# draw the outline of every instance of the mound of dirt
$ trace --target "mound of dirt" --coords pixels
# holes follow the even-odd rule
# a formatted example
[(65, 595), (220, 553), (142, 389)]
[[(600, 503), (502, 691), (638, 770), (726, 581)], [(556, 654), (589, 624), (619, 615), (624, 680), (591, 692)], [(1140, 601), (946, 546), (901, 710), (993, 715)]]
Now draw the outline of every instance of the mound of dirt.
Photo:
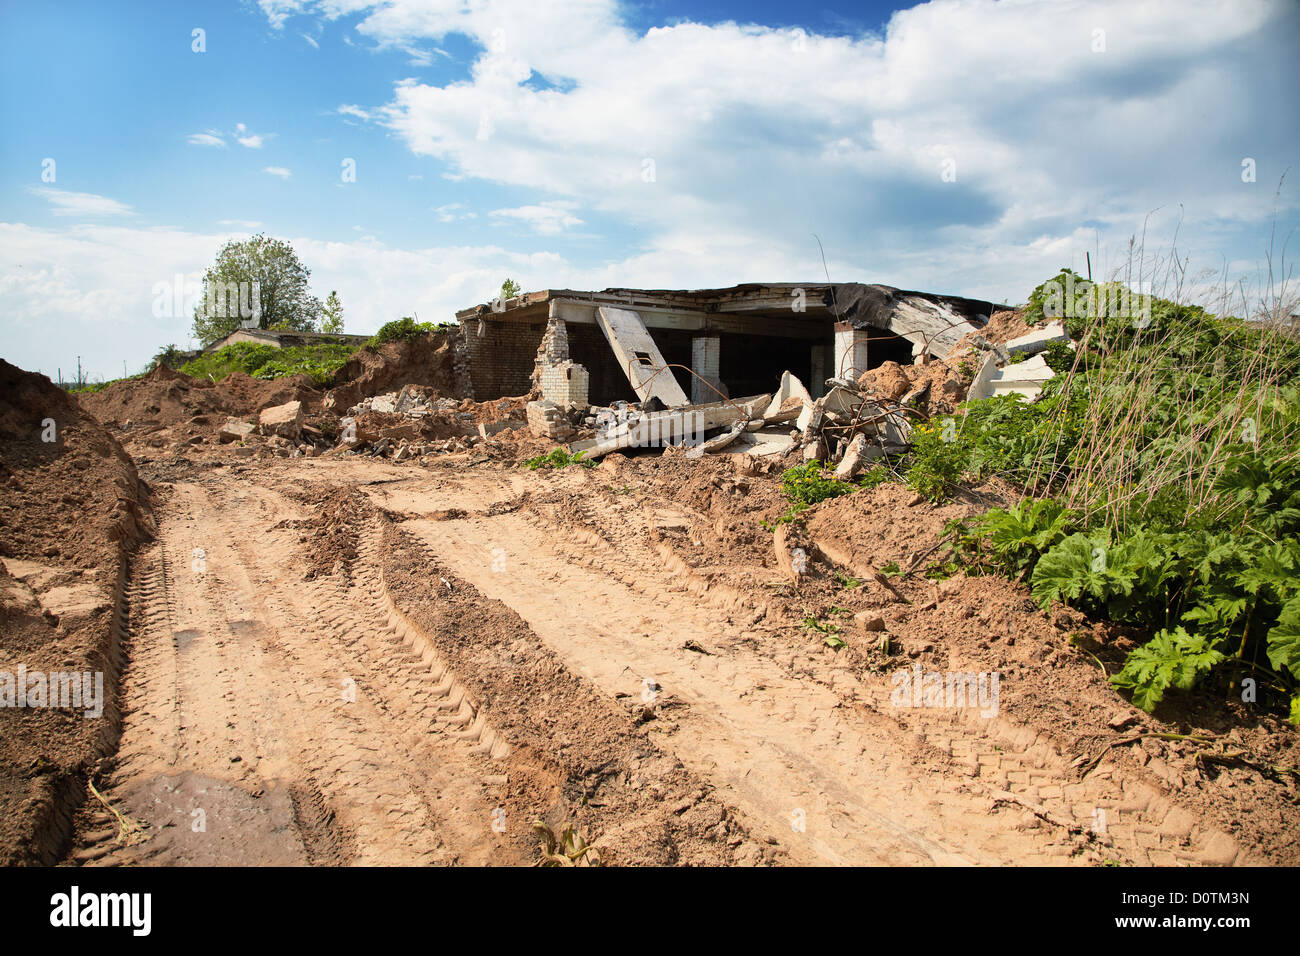
[(187, 422), (196, 416), (231, 417), (242, 418), (255, 415), (261, 409), (297, 400), (309, 404), (319, 401), (320, 393), (307, 375), (300, 375), (272, 380), (262, 380), (237, 372), (218, 382), (194, 378), (163, 366), (158, 366), (142, 378), (117, 382), (95, 393), (85, 393), (79, 396), (82, 406), (101, 422), (121, 426), (130, 423), (134, 432), (156, 426), (171, 426)]
[(931, 361), (923, 365), (902, 365), (889, 360), (861, 375), (857, 382), (867, 395), (897, 401), (909, 395), (915, 396), (909, 403), (930, 416), (951, 414), (966, 397), (968, 388), (980, 361), (974, 340), (981, 338), (999, 345), (1025, 334), (1033, 328), (1025, 321), (1023, 309), (995, 313), (985, 327), (964, 337), (943, 361)]
[(335, 385), (325, 396), (323, 406), (339, 414), (368, 397), (399, 389), (406, 384), (430, 386), (437, 394), (448, 397), (458, 396), (453, 333), (436, 333), (427, 335), (387, 342), (377, 348), (367, 346), (359, 350), (335, 375)]
[[(68, 394), (45, 378), (0, 361), (0, 515), (7, 533), (0, 540), (0, 759), (0, 864), (51, 864), (58, 859), (71, 831), (72, 814), (86, 794), (85, 780), (115, 747), (120, 728), (116, 698), (122, 655), (122, 622), (118, 620), (131, 548), (155, 532), (148, 494), (124, 448)], [(73, 700), (69, 682), (66, 695), (59, 693), (53, 673), (77, 674), (97, 701), (81, 700), (81, 706), (50, 706)]]
[(949, 414), (965, 399), (971, 376), (965, 373), (959, 362), (933, 362), (923, 365), (904, 365), (888, 360), (876, 368), (863, 373), (858, 380), (859, 387), (869, 396), (898, 401), (911, 394), (916, 396), (908, 403), (929, 415)]
[(972, 333), (962, 338), (950, 353), (950, 357), (959, 356), (973, 346), (973, 339), (978, 335), (990, 342), (1000, 345), (1030, 332), (1034, 327), (1026, 321), (1024, 308), (998, 312), (992, 315), (989, 322), (976, 333)]

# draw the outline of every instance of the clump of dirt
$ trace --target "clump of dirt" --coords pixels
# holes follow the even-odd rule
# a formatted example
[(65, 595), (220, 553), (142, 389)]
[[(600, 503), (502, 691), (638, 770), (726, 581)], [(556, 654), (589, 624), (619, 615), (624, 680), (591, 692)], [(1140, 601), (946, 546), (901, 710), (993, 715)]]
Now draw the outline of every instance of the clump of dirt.
[(870, 397), (899, 401), (910, 395), (909, 404), (927, 415), (950, 414), (965, 399), (974, 369), (962, 365), (961, 361), (944, 361), (932, 360), (925, 365), (904, 365), (891, 361), (884, 362), (878, 367), (863, 373), (858, 380), (859, 388)]
[(1024, 320), (1024, 309), (996, 312), (983, 328), (962, 338), (944, 360), (932, 359), (924, 364), (902, 365), (890, 360), (862, 374), (857, 384), (868, 396), (898, 401), (910, 395), (909, 404), (930, 416), (952, 414), (965, 399), (981, 359), (976, 343), (979, 338), (1000, 345), (1026, 333), (1033, 328)]
[[(0, 359), (0, 518), (7, 532), (0, 540), (0, 696), (9, 695), (0, 711), (0, 864), (52, 864), (71, 831), (72, 814), (86, 794), (85, 780), (114, 749), (120, 729), (117, 698), (122, 632), (117, 616), (126, 582), (128, 552), (155, 532), (148, 492), (124, 448), (67, 394), (43, 376), (25, 372)], [(28, 685), (43, 684), (51, 672), (90, 674), (87, 689), (93, 689), (97, 673), (103, 696), (93, 708), (99, 716), (86, 716), (88, 707), (16, 706), (18, 669), (26, 669)]]
[(439, 395), (450, 397), (459, 395), (455, 365), (454, 333), (434, 333), (387, 342), (378, 347), (364, 346), (334, 375), (335, 386), (327, 392), (323, 401), (323, 407), (341, 415), (364, 398), (396, 390), (405, 385), (429, 386)]
[(303, 580), (339, 573), (350, 584), (352, 571), (358, 557), (358, 544), (362, 530), (373, 517), (375, 510), (368, 500), (352, 487), (318, 482), (312, 482), (296, 487), (284, 489), (287, 495), (314, 509), (313, 517), (306, 519), (287, 519), (275, 527), (292, 527), (300, 531), (300, 559), (303, 564)]

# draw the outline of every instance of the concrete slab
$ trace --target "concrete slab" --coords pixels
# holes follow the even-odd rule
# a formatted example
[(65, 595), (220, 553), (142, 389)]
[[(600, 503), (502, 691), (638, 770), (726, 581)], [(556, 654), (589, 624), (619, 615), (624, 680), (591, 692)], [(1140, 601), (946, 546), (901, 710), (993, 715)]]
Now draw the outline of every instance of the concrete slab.
[(770, 403), (771, 395), (762, 395), (732, 402), (719, 402), (647, 413), (640, 413), (632, 420), (618, 424), (597, 438), (574, 442), (569, 447), (570, 452), (586, 451), (588, 458), (596, 458), (625, 448), (644, 447), (661, 447), (665, 445), (686, 443), (695, 444), (701, 442), (704, 432), (739, 421), (747, 422), (757, 416), (757, 411)]
[(690, 401), (676, 380), (671, 369), (665, 369), (666, 362), (638, 313), (631, 310), (603, 306), (597, 309), (597, 321), (641, 402), (655, 396), (669, 408), (689, 405)]
[(1061, 322), (1056, 321), (1040, 329), (1036, 329), (1024, 335), (1008, 341), (1005, 346), (1008, 353), (1024, 353), (1033, 355), (1046, 350), (1049, 344), (1056, 342), (1069, 342), (1070, 338)]

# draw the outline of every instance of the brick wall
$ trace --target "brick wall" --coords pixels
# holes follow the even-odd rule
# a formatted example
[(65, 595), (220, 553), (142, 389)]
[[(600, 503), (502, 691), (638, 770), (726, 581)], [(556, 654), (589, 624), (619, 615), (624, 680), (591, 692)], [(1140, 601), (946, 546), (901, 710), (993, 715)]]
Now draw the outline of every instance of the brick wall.
[(465, 325), (466, 348), (470, 359), (470, 371), (475, 397), (480, 402), (507, 396), (527, 395), (531, 390), (536, 357), (546, 327), (544, 322), (531, 323), (497, 320), (487, 316), (483, 321), (484, 335), (478, 335), (478, 318), (470, 318)]
[(846, 323), (836, 323), (834, 333), (834, 365), (828, 377), (843, 377), (855, 380), (860, 375), (869, 369), (870, 343), (875, 329), (855, 329)]
[(588, 406), (588, 394), (589, 376), (587, 370), (582, 366), (567, 360), (558, 364), (550, 364), (543, 367), (540, 376), (540, 388), (543, 399), (561, 406), (575, 406), (583, 408)]
[[(716, 336), (695, 336), (692, 340), (692, 370), (709, 383), (716, 387), (720, 385), (720, 338)], [(698, 378), (690, 375), (691, 383), (690, 395), (692, 403), (699, 404), (718, 400), (717, 393), (708, 387)]]

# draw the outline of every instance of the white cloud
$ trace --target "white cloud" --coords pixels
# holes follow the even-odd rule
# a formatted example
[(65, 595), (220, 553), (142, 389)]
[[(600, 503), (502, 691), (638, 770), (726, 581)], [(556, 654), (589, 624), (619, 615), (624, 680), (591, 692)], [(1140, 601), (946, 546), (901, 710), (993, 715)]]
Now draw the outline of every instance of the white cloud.
[(354, 104), (346, 104), (341, 106), (336, 110), (340, 115), (353, 117), (365, 121), (370, 121), (372, 117), (371, 113)]
[(228, 133), (215, 129), (209, 129), (202, 133), (189, 134), (187, 141), (190, 145), (225, 148), (227, 144), (225, 137), (230, 136), (246, 148), (259, 149), (264, 145), (265, 140), (274, 134), (256, 134), (249, 131), (245, 123), (237, 123), (233, 133)]
[(291, 171), (287, 168), (279, 166), (268, 166), (263, 168), (263, 172), (283, 179), (287, 179), (291, 177)]
[(539, 204), (493, 210), (489, 215), (495, 218), (519, 221), (528, 225), (537, 233), (543, 235), (556, 235), (573, 226), (582, 224), (583, 220), (573, 215), (572, 210), (576, 208), (576, 203), (556, 201)]
[(448, 223), (460, 220), (468, 220), (477, 218), (477, 213), (466, 211), (467, 207), (462, 203), (452, 203), (439, 206), (433, 209), (437, 216), (439, 222)]
[[(669, 241), (689, 243), (694, 223), (783, 250), (788, 259), (800, 259), (814, 232), (870, 279), (963, 291), (1009, 287), (1020, 276), (989, 274), (993, 262), (1015, 269), (1016, 253), (1036, 244), (1082, 258), (1081, 236), (1119, 249), (1154, 207), (1185, 208), (1184, 234), (1214, 248), (1225, 224), (1262, 224), (1272, 212), (1272, 184), (1300, 150), (1295, 125), (1276, 122), (1277, 104), (1260, 90), (1300, 87), (1300, 69), (1288, 44), (1300, 18), (1293, 6), (1261, 0), (1189, 0), (1185, 4), (1107, 0), (1087, 4), (938, 0), (895, 13), (882, 35), (822, 36), (799, 29), (684, 22), (639, 33), (628, 27), (615, 0), (583, 0), (559, 6), (516, 0), (487, 4), (417, 0), (264, 0), (268, 17), (308, 12), (332, 21), (359, 12), (354, 34), (398, 51), (460, 32), (483, 47), (466, 78), (439, 85), (403, 80), (385, 106), (349, 106), (344, 115), (383, 124), (416, 154), (440, 161), (445, 179), (485, 181), (537, 192), (536, 200), (493, 215), (524, 222), (547, 236), (572, 226), (554, 204), (566, 200), (630, 225), (662, 252)], [(1237, 174), (1246, 155), (1259, 160), (1261, 186), (1246, 187)], [(1282, 198), (1283, 209), (1296, 209), (1294, 183)], [(967, 273), (949, 268), (976, 250)], [(1203, 117), (1217, 117), (1210, 135)]]
[(133, 211), (130, 206), (107, 197), (89, 193), (73, 192), (52, 187), (29, 187), (28, 191), (51, 202), (53, 215), (60, 216), (95, 217), (132, 215)]

